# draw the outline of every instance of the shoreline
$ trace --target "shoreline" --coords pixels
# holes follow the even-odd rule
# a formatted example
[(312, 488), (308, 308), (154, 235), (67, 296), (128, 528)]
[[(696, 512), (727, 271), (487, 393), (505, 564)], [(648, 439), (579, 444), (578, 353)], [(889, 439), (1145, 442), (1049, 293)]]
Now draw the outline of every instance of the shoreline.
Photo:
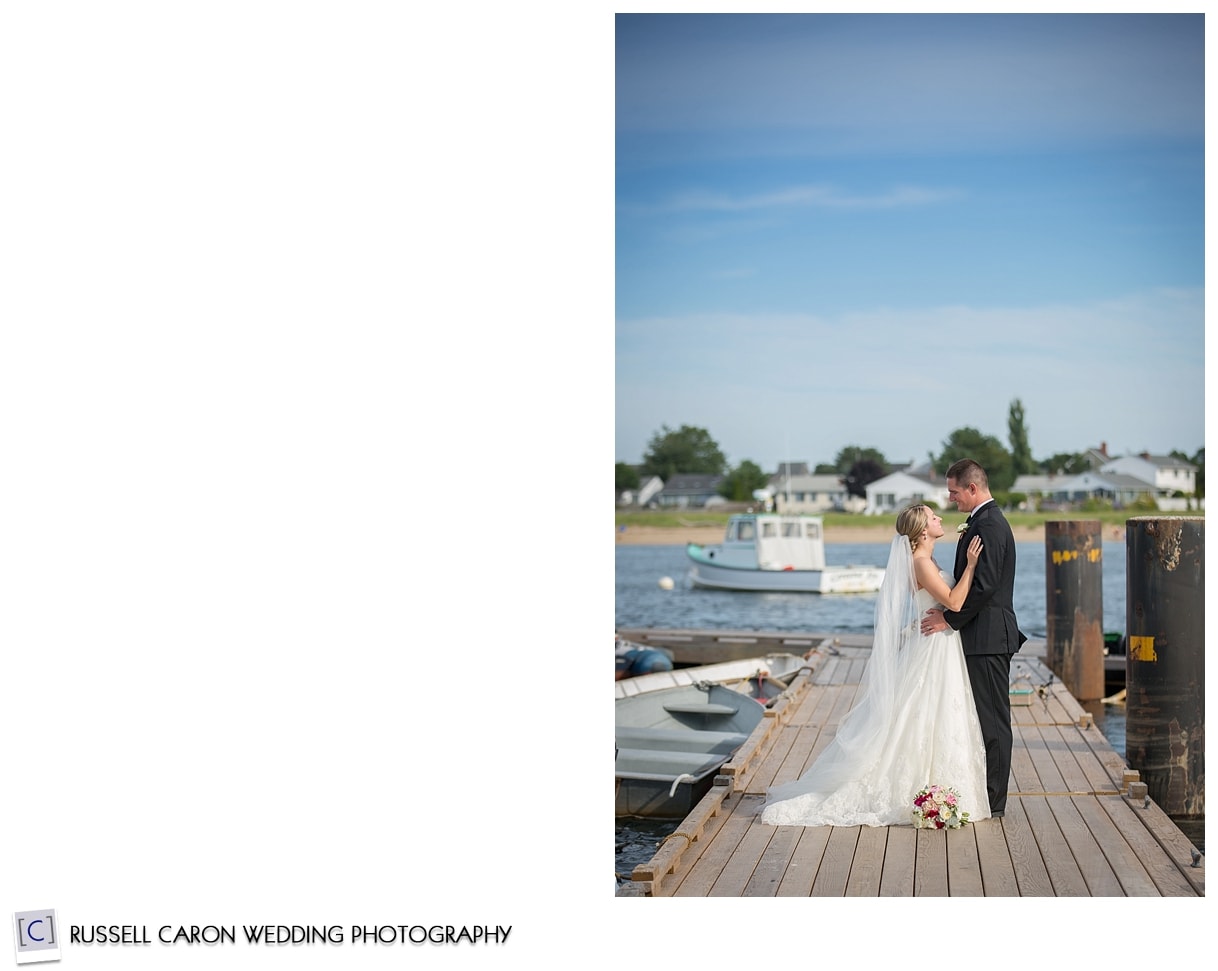
[[(714, 545), (722, 542), (724, 533), (723, 526), (676, 527), (629, 526), (615, 531), (615, 545), (675, 545), (684, 546), (688, 543), (703, 545)], [(888, 526), (878, 524), (874, 526), (848, 526), (824, 527), (825, 545), (870, 543), (888, 544), (894, 534)], [(1012, 528), (1016, 542), (1045, 542), (1045, 529), (1043, 525)], [(951, 543), (954, 539), (953, 532), (949, 531), (938, 543)]]

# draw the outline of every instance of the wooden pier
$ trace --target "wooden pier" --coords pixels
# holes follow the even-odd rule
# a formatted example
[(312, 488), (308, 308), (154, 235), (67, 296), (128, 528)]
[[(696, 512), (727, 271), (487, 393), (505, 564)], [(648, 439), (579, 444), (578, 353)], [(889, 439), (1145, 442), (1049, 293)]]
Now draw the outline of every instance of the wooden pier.
[(1176, 825), (1146, 794), (1146, 786), (1107, 742), (1091, 718), (1037, 657), (1016, 655), (1011, 678), (1023, 677), (1034, 686), (1029, 703), (1012, 705), (1014, 743), (1010, 790), (1005, 816), (950, 830), (921, 830), (910, 827), (773, 827), (759, 821), (767, 787), (798, 778), (831, 738), (838, 721), (851, 706), (870, 651), (869, 636), (814, 637), (806, 670), (798, 676), (720, 773), (713, 788), (662, 844), (650, 862), (637, 866), (619, 895), (681, 897), (854, 896), (1021, 896), (1025, 897), (1204, 896), (1204, 857)]
[[(757, 630), (727, 630), (622, 628), (615, 631), (624, 639), (642, 645), (662, 648), (671, 655), (677, 667), (694, 666), (738, 660), (773, 653), (805, 654), (822, 643), (832, 643), (836, 635)], [(1106, 692), (1113, 693), (1125, 682), (1126, 660), (1124, 654), (1114, 654), (1103, 657)], [(1033, 656), (1043, 659), (1046, 655), (1046, 645), (1044, 639), (1031, 639), (1024, 645), (1020, 656)]]

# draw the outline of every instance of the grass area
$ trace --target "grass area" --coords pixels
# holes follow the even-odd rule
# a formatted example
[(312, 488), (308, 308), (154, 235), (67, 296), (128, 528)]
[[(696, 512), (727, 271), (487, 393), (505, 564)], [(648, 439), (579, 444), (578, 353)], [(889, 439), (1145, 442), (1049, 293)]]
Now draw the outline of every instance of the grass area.
[[(731, 513), (742, 510), (733, 509), (729, 511), (683, 510), (656, 510), (616, 511), (615, 526), (676, 527), (725, 526)], [(1097, 510), (1099, 511), (1007, 512), (1006, 517), (1013, 527), (1039, 526), (1049, 521), (1078, 520), (1098, 520), (1104, 525), (1123, 526), (1127, 520), (1138, 516), (1157, 515), (1153, 512), (1122, 510)], [(826, 512), (821, 515), (826, 527), (872, 527), (885, 530), (891, 529), (893, 517), (885, 515), (872, 516), (839, 512)], [(951, 527), (965, 519), (965, 515), (954, 510), (943, 510), (942, 514), (946, 525)], [(1204, 516), (1204, 511), (1164, 515)]]

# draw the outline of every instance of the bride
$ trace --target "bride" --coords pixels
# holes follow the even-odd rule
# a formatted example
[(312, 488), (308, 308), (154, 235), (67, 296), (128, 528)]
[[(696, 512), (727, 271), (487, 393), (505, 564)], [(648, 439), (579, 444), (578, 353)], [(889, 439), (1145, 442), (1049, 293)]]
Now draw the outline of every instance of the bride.
[(950, 574), (940, 571), (933, 558), (934, 543), (945, 534), (941, 518), (927, 506), (915, 503), (899, 512), (885, 575), (876, 603), (873, 651), (863, 674), (856, 703), (841, 720), (833, 740), (800, 779), (769, 789), (761, 822), (772, 825), (882, 826), (912, 823), (913, 799), (920, 788), (933, 784), (954, 787), (960, 794), (960, 805), (972, 821), (990, 817), (985, 777), (985, 751), (959, 635), (954, 629), (923, 636), (918, 626), (921, 615), (934, 604), (958, 610), (970, 588), (983, 545), (976, 536), (967, 550), (967, 567), (953, 588)]

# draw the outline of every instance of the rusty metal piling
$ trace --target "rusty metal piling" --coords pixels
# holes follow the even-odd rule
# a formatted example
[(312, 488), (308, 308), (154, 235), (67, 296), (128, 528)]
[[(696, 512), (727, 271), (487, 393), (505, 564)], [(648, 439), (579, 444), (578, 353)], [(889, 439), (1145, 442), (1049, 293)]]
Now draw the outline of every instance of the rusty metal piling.
[(1102, 524), (1098, 521), (1050, 521), (1045, 523), (1046, 571), (1046, 660), (1049, 667), (1078, 701), (1092, 701), (1104, 697), (1105, 687), (1102, 588)]
[(1204, 518), (1191, 517), (1141, 517), (1127, 520), (1127, 674), (1126, 759), (1147, 784), (1151, 798), (1172, 818), (1204, 818)]

